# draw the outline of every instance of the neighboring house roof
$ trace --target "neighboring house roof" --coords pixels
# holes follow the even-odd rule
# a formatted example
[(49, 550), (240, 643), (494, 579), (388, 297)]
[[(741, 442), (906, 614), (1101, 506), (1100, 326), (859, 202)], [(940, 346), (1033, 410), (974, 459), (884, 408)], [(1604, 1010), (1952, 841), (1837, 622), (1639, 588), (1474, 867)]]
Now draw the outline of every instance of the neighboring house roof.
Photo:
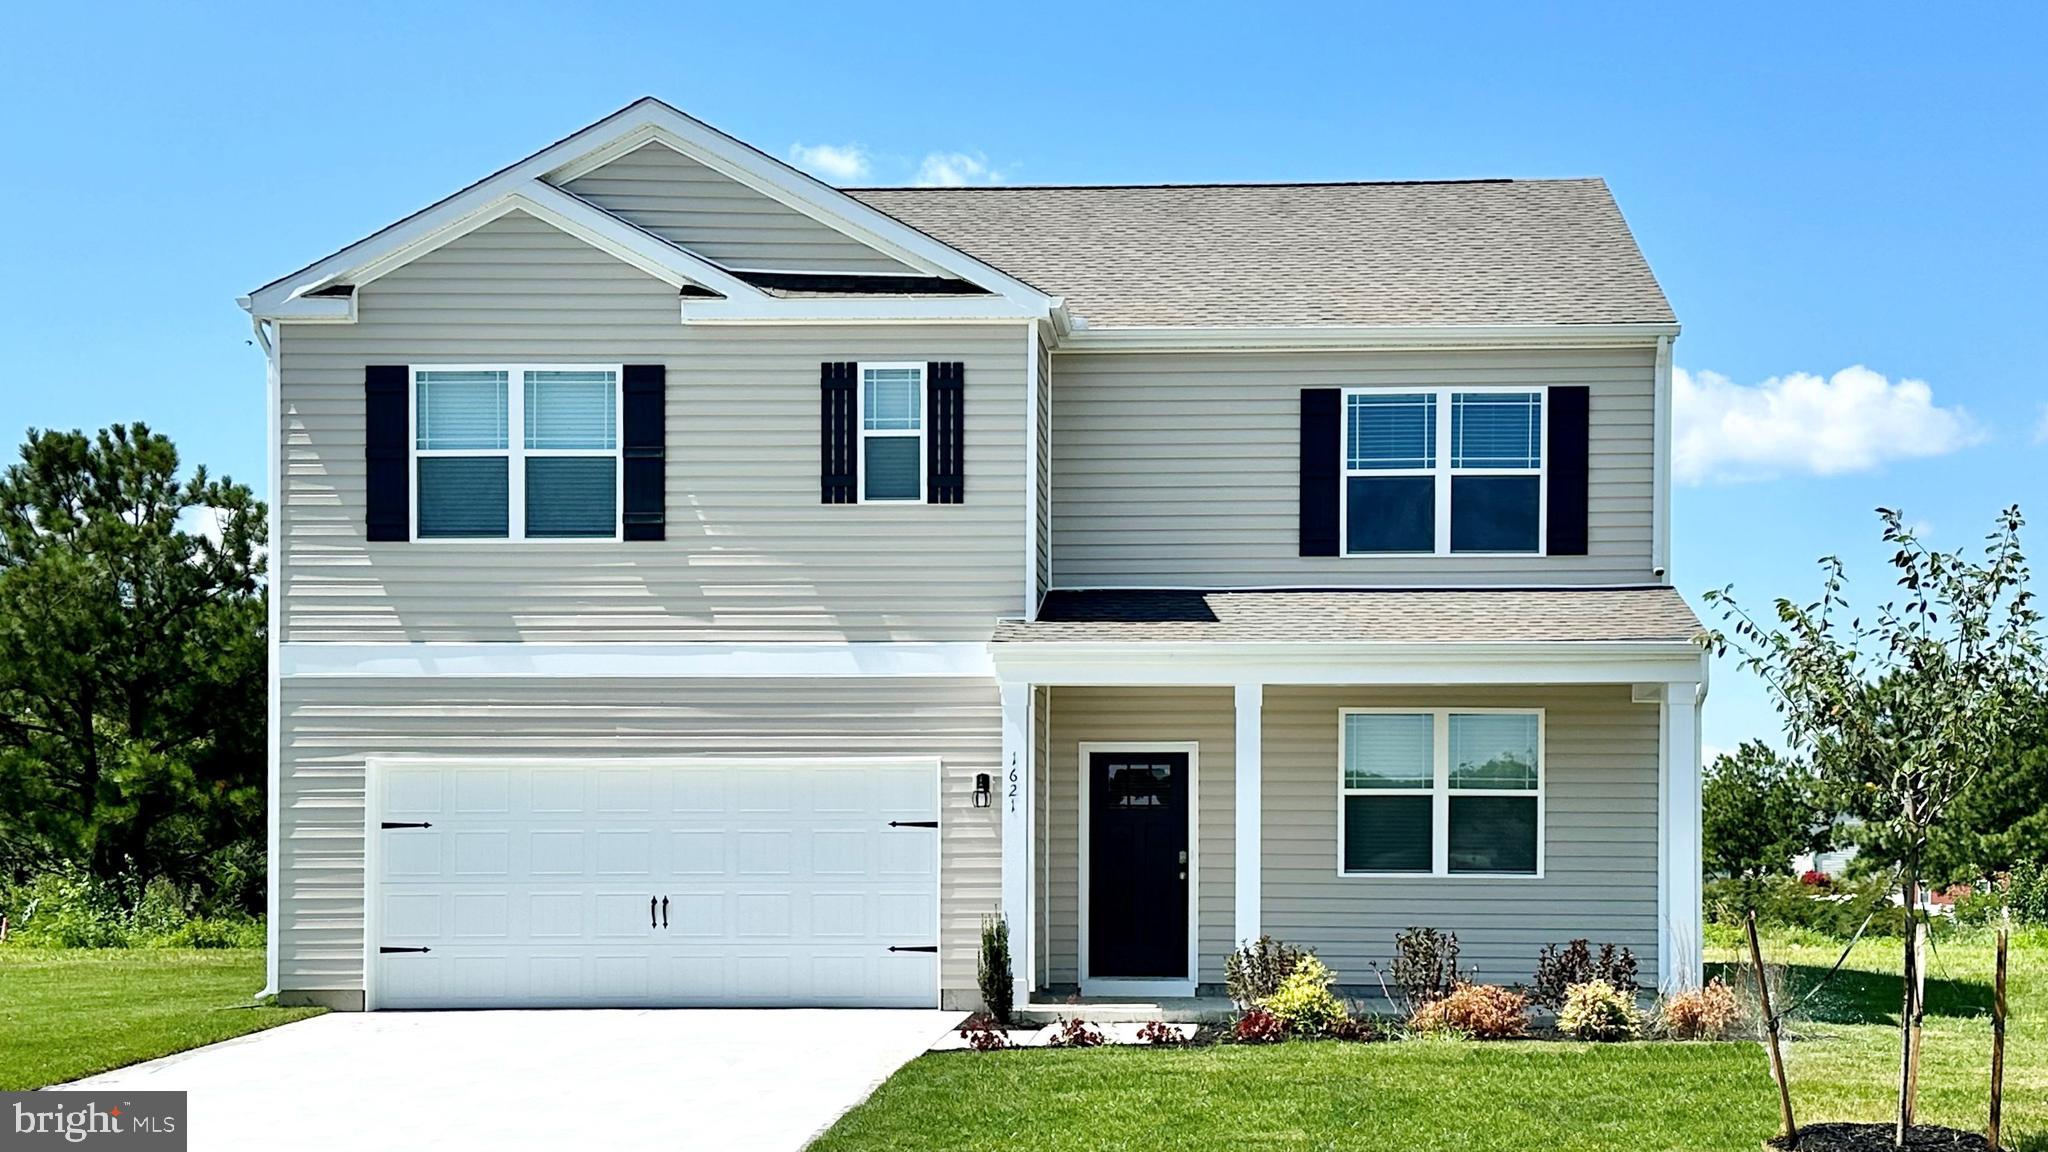
[(847, 189), (848, 194), (1021, 280), (1064, 297), (1070, 312), (1092, 326), (1342, 326), (1671, 323), (1675, 317), (1603, 180), (1567, 179), (1389, 183)]
[(1701, 632), (1701, 624), (1680, 595), (1668, 586), (1610, 589), (1202, 591), (1138, 590), (1054, 591), (1046, 595), (1037, 620), (999, 623), (993, 638), (997, 642), (1368, 642), (1427, 643), (1689, 641)]

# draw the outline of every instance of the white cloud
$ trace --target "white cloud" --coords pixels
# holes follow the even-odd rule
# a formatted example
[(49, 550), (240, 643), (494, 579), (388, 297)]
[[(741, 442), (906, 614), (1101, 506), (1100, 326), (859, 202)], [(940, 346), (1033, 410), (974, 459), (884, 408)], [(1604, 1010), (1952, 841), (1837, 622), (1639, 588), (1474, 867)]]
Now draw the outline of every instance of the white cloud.
[(223, 538), (223, 526), (225, 518), (222, 510), (206, 505), (198, 505), (184, 509), (179, 515), (178, 529), (188, 534), (200, 536), (218, 546)]
[(916, 185), (922, 187), (954, 187), (1001, 183), (1004, 174), (991, 168), (985, 156), (979, 153), (953, 152), (934, 152), (926, 155), (920, 165), (914, 179)]
[(1829, 475), (1868, 470), (1890, 460), (1937, 456), (1983, 441), (1985, 433), (1963, 408), (1936, 406), (1928, 383), (1915, 379), (1891, 380), (1858, 364), (1825, 379), (1805, 372), (1770, 378), (1755, 386), (1739, 386), (1720, 374), (1674, 369), (1675, 477), (1682, 483), (1753, 481), (1790, 473)]
[(823, 144), (810, 146), (797, 143), (790, 148), (790, 160), (796, 165), (828, 180), (844, 183), (858, 180), (867, 176), (870, 170), (870, 161), (865, 149), (856, 144), (836, 145)]

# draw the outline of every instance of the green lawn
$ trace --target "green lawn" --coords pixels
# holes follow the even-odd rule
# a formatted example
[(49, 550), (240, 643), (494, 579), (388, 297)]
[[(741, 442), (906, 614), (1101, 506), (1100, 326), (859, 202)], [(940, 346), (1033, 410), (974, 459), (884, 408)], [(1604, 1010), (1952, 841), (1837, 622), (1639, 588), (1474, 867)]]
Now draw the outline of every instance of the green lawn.
[(259, 950), (36, 950), (0, 947), (0, 1090), (20, 1090), (62, 1082), (315, 1015), (321, 1009), (262, 1006), (250, 999), (264, 984), (264, 954)]
[[(1586, 1045), (1545, 1042), (1488, 1043), (1411, 1041), (1376, 1045), (1301, 1044), (1164, 1051), (1129, 1049), (930, 1054), (911, 1063), (813, 1145), (815, 1152), (916, 1148), (1027, 1149), (1386, 1149), (1737, 1150), (1751, 1152), (1776, 1128), (1776, 1102), (1763, 1051), (1757, 1043)], [(1796, 1109), (1808, 1120), (1883, 1120), (1891, 1108), (1897, 988), (1893, 943), (1860, 945), (1846, 970), (1811, 1004), (1788, 1058)], [(1932, 963), (1921, 1119), (1972, 1129), (1983, 1124), (1989, 1056), (1989, 944), (1944, 943)], [(2048, 935), (2036, 935), (2015, 950), (2007, 1072), (2007, 1142), (2029, 1150), (2048, 1149)], [(1794, 989), (1809, 987), (1840, 951), (1781, 942), (1766, 949), (1770, 962), (1791, 964)]]

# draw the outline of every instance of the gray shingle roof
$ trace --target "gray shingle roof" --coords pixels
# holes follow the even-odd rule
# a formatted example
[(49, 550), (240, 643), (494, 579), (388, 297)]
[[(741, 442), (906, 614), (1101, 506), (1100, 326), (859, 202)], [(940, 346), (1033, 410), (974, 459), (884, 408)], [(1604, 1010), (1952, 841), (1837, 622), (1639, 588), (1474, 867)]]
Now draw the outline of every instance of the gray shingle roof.
[(1597, 179), (1374, 184), (852, 189), (848, 194), (1051, 294), (1065, 296), (1070, 310), (1094, 326), (1292, 326), (1670, 322), (1675, 318), (1604, 182)]
[(1374, 642), (1689, 641), (1702, 630), (1696, 616), (1677, 592), (1667, 586), (1613, 589), (1209, 591), (1102, 590), (1049, 592), (1036, 622), (1006, 621), (997, 626), (995, 642)]

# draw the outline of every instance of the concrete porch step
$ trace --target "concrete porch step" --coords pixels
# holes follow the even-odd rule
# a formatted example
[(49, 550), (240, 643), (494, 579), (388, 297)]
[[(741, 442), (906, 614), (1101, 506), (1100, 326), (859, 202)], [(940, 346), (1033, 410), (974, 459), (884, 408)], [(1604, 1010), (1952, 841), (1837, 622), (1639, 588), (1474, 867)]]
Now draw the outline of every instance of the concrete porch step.
[(1228, 999), (1219, 997), (1185, 997), (1142, 1001), (1084, 998), (1076, 1002), (1036, 1002), (1015, 1007), (1013, 1014), (1021, 1023), (1048, 1024), (1078, 1018), (1096, 1024), (1137, 1023), (1153, 1020), (1193, 1023), (1223, 1023), (1235, 1017), (1234, 1007)]

